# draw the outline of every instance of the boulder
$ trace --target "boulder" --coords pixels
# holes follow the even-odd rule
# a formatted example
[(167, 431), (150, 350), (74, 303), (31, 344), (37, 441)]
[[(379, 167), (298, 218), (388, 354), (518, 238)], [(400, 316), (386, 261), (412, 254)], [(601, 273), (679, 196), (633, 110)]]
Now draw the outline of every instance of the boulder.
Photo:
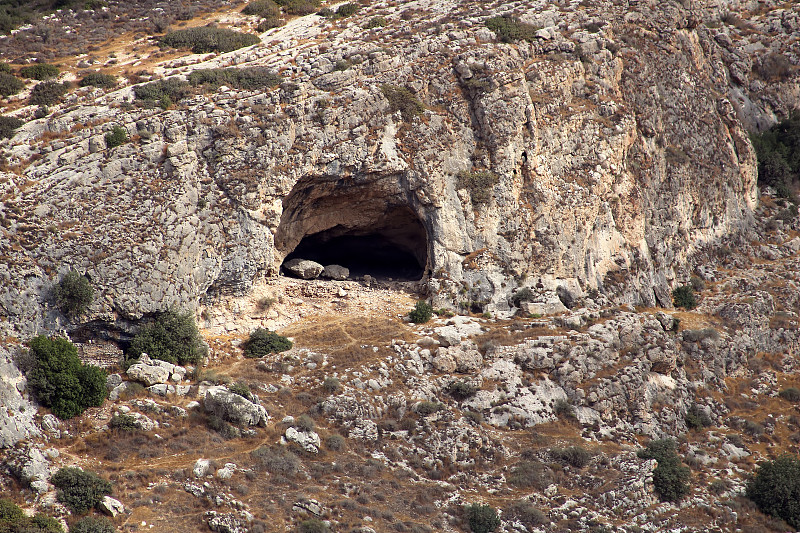
[(210, 469), (210, 460), (201, 458), (196, 461), (196, 462), (193, 468), (193, 475), (198, 478), (202, 478), (208, 474)]
[(186, 372), (186, 368), (168, 362), (150, 358), (147, 354), (142, 354), (138, 362), (130, 366), (127, 372), (128, 377), (132, 380), (141, 382), (148, 386), (167, 383), (172, 379), (178, 381), (182, 380)]
[(290, 426), (285, 433), (285, 437), (287, 441), (296, 443), (305, 450), (312, 453), (318, 453), (321, 443), (319, 435), (313, 431), (302, 431)]
[(210, 388), (206, 392), (204, 399), (205, 408), (207, 412), (211, 412), (223, 419), (235, 424), (249, 426), (257, 425), (262, 426), (266, 425), (268, 418), (266, 410), (264, 407), (228, 390), (227, 388), (219, 386)]
[(325, 267), (322, 265), (313, 261), (297, 258), (284, 263), (283, 266), (287, 271), (303, 279), (315, 279), (323, 272)]
[(350, 274), (349, 269), (345, 267), (338, 265), (326, 265), (323, 271), (321, 277), (340, 281), (348, 279)]
[(111, 517), (115, 517), (119, 514), (124, 513), (125, 509), (123, 504), (119, 501), (109, 496), (104, 496), (98, 505), (98, 509), (103, 512), (111, 516)]

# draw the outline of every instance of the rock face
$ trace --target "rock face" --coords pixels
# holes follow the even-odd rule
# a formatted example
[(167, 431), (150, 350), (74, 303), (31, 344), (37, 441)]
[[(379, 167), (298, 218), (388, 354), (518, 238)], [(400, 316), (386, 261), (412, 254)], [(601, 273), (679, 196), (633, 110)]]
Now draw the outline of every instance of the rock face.
[[(575, 297), (597, 288), (620, 302), (670, 305), (669, 291), (696, 251), (719, 237), (747, 229), (756, 201), (756, 161), (744, 124), (764, 123), (800, 103), (796, 69), (777, 81), (749, 79), (759, 60), (748, 40), (717, 24), (727, 9), (714, 2), (597, 4), (596, 26), (583, 10), (546, 9), (520, 4), (514, 12), (524, 20), (543, 28), (533, 42), (501, 43), (485, 25), (483, 3), (458, 2), (432, 8), (446, 23), (439, 32), (427, 26), (427, 16), (407, 22), (404, 32), (382, 34), (382, 50), (363, 40), (362, 26), (353, 24), (327, 35), (327, 28), (284, 68), (285, 57), (269, 46), (234, 53), (227, 59), (240, 66), (266, 65), (284, 71), (288, 83), (265, 91), (226, 90), (197, 96), (170, 110), (133, 108), (121, 113), (112, 97), (78, 97), (53, 116), (31, 121), (5, 144), (9, 165), (22, 164), (21, 175), (2, 173), (7, 229), (0, 241), (6, 259), (0, 265), (1, 331), (29, 333), (63, 323), (63, 316), (44, 303), (57, 275), (73, 267), (89, 273), (98, 295), (87, 316), (102, 320), (139, 317), (171, 306), (192, 307), (206, 292), (247, 292), (257, 274), (277, 275), (282, 262), (304, 237), (325, 232), (347, 236), (374, 234), (412, 253), (424, 266), (426, 287), (437, 306), (464, 302), (485, 312), (506, 309), (511, 291), (524, 283), (552, 291), (567, 285)], [(420, 117), (404, 116), (386, 95), (389, 85), (407, 86), (425, 107)], [(765, 17), (761, 34), (779, 52), (794, 30), (793, 25)], [(135, 140), (109, 152), (98, 149), (111, 122), (124, 127)], [(358, 57), (345, 72), (334, 70), (335, 62)], [(316, 267), (300, 271), (305, 278), (319, 275)], [(756, 101), (752, 86), (768, 97)], [(67, 224), (71, 231), (47, 231)], [(491, 179), (475, 180), (478, 170)]]
[(248, 426), (252, 426), (256, 425), (263, 426), (267, 423), (267, 413), (264, 407), (228, 390), (226, 387), (212, 387), (207, 390), (204, 398), (204, 402), (206, 411), (211, 412), (223, 419), (236, 424)]
[(5, 348), (0, 347), (0, 403), (3, 407), (0, 411), (0, 448), (11, 447), (21, 440), (40, 434), (34, 418), (38, 407), (27, 397), (25, 379), (12, 360), (11, 355)]

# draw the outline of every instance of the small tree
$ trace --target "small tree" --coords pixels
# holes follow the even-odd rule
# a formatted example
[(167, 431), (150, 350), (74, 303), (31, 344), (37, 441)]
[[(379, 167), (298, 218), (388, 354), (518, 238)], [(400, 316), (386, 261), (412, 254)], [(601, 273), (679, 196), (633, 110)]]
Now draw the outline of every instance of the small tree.
[(180, 364), (193, 363), (198, 363), (207, 355), (207, 349), (203, 344), (193, 316), (190, 312), (181, 312), (175, 309), (171, 309), (157, 315), (153, 322), (143, 327), (131, 342), (128, 351), (128, 356), (134, 359), (140, 357), (142, 353), (146, 353), (152, 358)]
[(97, 505), (105, 495), (111, 494), (112, 486), (110, 482), (99, 477), (96, 473), (72, 467), (64, 467), (52, 476), (50, 482), (58, 489), (57, 499), (68, 507), (73, 513), (84, 514)]
[(249, 358), (260, 358), (270, 354), (283, 352), (292, 348), (293, 344), (289, 339), (276, 333), (263, 328), (257, 328), (250, 336), (244, 347), (244, 355)]
[(433, 313), (433, 309), (431, 305), (424, 301), (420, 299), (416, 304), (413, 310), (409, 312), (409, 317), (411, 321), (418, 324), (428, 322), (432, 317)]
[(500, 526), (501, 522), (494, 508), (486, 504), (479, 504), (475, 503), (465, 507), (466, 518), (471, 531), (474, 533), (489, 533), (493, 532)]
[(54, 294), (57, 306), (70, 320), (77, 318), (83, 314), (91, 303), (93, 299), (94, 292), (88, 279), (73, 269), (68, 272), (59, 282), (54, 289)]
[(649, 442), (646, 447), (638, 452), (639, 457), (645, 459), (655, 459), (658, 464), (653, 473), (654, 486), (662, 501), (678, 502), (690, 492), (689, 480), (691, 475), (688, 467), (683, 466), (677, 453), (675, 441), (671, 439), (662, 439)]
[(782, 519), (795, 529), (800, 529), (800, 458), (789, 455), (784, 455), (772, 461), (768, 461), (761, 463), (756, 474), (748, 483), (746, 489), (746, 495), (766, 514)]
[(673, 299), (673, 304), (677, 307), (681, 307), (690, 310), (696, 308), (698, 304), (693, 289), (691, 285), (684, 285), (674, 289), (672, 293)]
[(127, 132), (123, 127), (119, 126), (114, 126), (111, 132), (105, 135), (106, 146), (110, 149), (114, 148), (123, 144), (128, 141), (128, 136)]

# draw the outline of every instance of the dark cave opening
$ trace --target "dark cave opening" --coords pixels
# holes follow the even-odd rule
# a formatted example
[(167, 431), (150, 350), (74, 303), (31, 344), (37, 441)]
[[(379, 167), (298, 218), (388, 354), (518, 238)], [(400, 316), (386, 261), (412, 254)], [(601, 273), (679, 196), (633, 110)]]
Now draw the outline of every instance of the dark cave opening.
[(407, 207), (397, 207), (379, 217), (359, 217), (355, 212), (351, 218), (325, 230), (305, 235), (283, 261), (299, 258), (311, 260), (326, 266), (334, 264), (344, 266), (350, 270), (350, 278), (354, 279), (369, 275), (379, 280), (416, 281), (423, 277), (427, 263), (427, 233), (416, 214)]

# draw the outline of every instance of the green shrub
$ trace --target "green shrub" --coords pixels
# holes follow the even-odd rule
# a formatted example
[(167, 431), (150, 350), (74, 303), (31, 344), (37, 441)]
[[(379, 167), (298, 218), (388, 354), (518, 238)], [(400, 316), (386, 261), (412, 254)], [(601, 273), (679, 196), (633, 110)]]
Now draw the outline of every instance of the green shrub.
[(784, 520), (795, 529), (800, 529), (800, 459), (792, 455), (784, 455), (772, 461), (762, 462), (753, 478), (747, 483), (746, 494), (759, 508), (764, 513)]
[(29, 386), (40, 403), (52, 410), (53, 414), (63, 419), (71, 418), (80, 414), (89, 407), (102, 405), (108, 394), (106, 387), (106, 373), (97, 367), (89, 365), (83, 365), (78, 357), (76, 347), (65, 338), (50, 338), (43, 336), (37, 336), (29, 342), (35, 361), (27, 377)]
[(119, 414), (112, 417), (109, 423), (109, 428), (119, 430), (124, 432), (137, 431), (139, 427), (135, 417), (127, 414)]
[(38, 513), (32, 517), (28, 517), (21, 508), (8, 499), (0, 499), (0, 532), (5, 533), (63, 533), (63, 529), (58, 521), (51, 517)]
[(60, 71), (59, 68), (53, 65), (45, 63), (39, 63), (23, 67), (19, 71), (20, 75), (25, 78), (39, 80), (45, 80), (57, 77)]
[(106, 146), (110, 149), (120, 146), (128, 141), (128, 136), (127, 132), (123, 127), (119, 126), (114, 126), (111, 132), (105, 135)]
[(294, 425), (297, 429), (301, 431), (308, 432), (314, 431), (315, 427), (314, 420), (309, 416), (304, 414), (297, 418)]
[(457, 189), (466, 189), (470, 191), (471, 196), (473, 203), (483, 204), (488, 203), (491, 197), (491, 191), (494, 185), (498, 183), (499, 177), (494, 172), (488, 171), (478, 171), (474, 172), (466, 171), (460, 171), (457, 175)]
[(521, 461), (513, 467), (507, 478), (508, 483), (521, 488), (535, 488), (539, 490), (543, 490), (549, 486), (553, 480), (552, 472), (543, 464), (538, 461)]
[(298, 528), (298, 533), (329, 533), (330, 530), (326, 524), (322, 521), (313, 517), (312, 519), (308, 519), (301, 522)]
[(429, 321), (432, 317), (433, 313), (433, 309), (431, 305), (424, 301), (420, 299), (415, 305), (414, 309), (409, 312), (409, 317), (412, 322), (417, 324), (421, 323), (425, 323)]
[(521, 522), (524, 526), (530, 530), (538, 526), (547, 524), (550, 522), (544, 513), (537, 508), (529, 501), (521, 500), (514, 503), (506, 509), (505, 514), (509, 518)]
[(501, 16), (491, 18), (486, 21), (486, 26), (496, 34), (497, 38), (506, 43), (510, 43), (522, 40), (525, 41), (534, 41), (536, 33), (540, 28), (530, 24), (522, 22), (517, 18), (510, 16)]
[(559, 399), (555, 401), (553, 408), (554, 414), (560, 419), (570, 421), (576, 421), (577, 419), (574, 407), (565, 399)]
[(690, 475), (689, 468), (682, 465), (680, 458), (677, 453), (675, 441), (671, 439), (662, 439), (649, 442), (647, 446), (638, 452), (639, 457), (645, 459), (655, 459), (658, 464), (653, 473), (654, 486), (662, 501), (678, 502), (690, 493), (689, 481)]
[(227, 384), (227, 389), (231, 392), (240, 396), (248, 400), (252, 401), (254, 398), (249, 386), (245, 383), (241, 382), (234, 383)]
[(752, 134), (751, 138), (758, 160), (758, 183), (762, 186), (770, 186), (776, 189), (778, 195), (796, 201), (792, 188), (800, 182), (800, 114), (794, 113), (787, 119), (759, 134)]
[(261, 20), (256, 27), (256, 31), (262, 33), (274, 28), (282, 26), (285, 24), (285, 21), (279, 17), (269, 17)]
[(593, 456), (592, 452), (580, 446), (570, 446), (572, 447), (560, 448), (554, 448), (550, 450), (550, 454), (556, 462), (572, 466), (580, 469), (587, 465)]
[(2, 62), (0, 62), (0, 73), (11, 73), (11, 67), (8, 63)]
[(705, 411), (695, 404), (689, 407), (685, 416), (685, 421), (688, 427), (692, 429), (702, 429), (711, 426), (713, 422)]
[(346, 444), (345, 438), (338, 434), (332, 434), (325, 440), (325, 445), (328, 450), (335, 451), (341, 451), (345, 448)]
[(197, 70), (191, 73), (188, 78), (189, 83), (194, 86), (207, 86), (213, 89), (226, 85), (234, 88), (248, 90), (268, 88), (276, 86), (281, 82), (282, 78), (269, 69), (262, 67), (250, 67), (246, 68), (204, 69)]
[(207, 349), (203, 344), (193, 316), (190, 312), (183, 312), (173, 309), (157, 314), (153, 322), (143, 326), (133, 339), (128, 349), (128, 357), (134, 359), (139, 358), (142, 353), (146, 353), (152, 358), (178, 364), (199, 363), (207, 354)]
[(63, 503), (75, 514), (84, 514), (97, 505), (105, 495), (111, 494), (112, 486), (110, 482), (101, 478), (93, 472), (71, 467), (66, 467), (61, 469), (52, 476), (50, 482), (58, 489), (57, 500)]
[(289, 14), (296, 15), (308, 15), (316, 12), (321, 4), (321, 0), (276, 0), (276, 3), (284, 7), (285, 11)]
[(781, 398), (794, 403), (800, 402), (800, 389), (793, 387), (789, 387), (779, 392), (779, 395)]
[(205, 26), (174, 31), (166, 34), (159, 42), (162, 47), (179, 48), (189, 48), (194, 53), (220, 52), (224, 53), (260, 43), (259, 37), (253, 34), (247, 34), (224, 28)]
[(400, 110), (403, 120), (408, 120), (423, 113), (425, 106), (412, 91), (405, 87), (388, 84), (383, 84), (381, 89), (389, 104), (392, 114)]
[(84, 87), (91, 86), (103, 88), (109, 88), (117, 86), (117, 79), (115, 76), (98, 72), (87, 73), (80, 81), (79, 86)]
[(345, 18), (353, 15), (359, 11), (360, 5), (356, 3), (346, 3), (339, 6), (335, 13), (335, 18)]
[(288, 338), (263, 328), (257, 328), (250, 336), (244, 347), (244, 355), (249, 358), (260, 358), (272, 354), (286, 351), (292, 348), (293, 344)]
[(70, 527), (69, 533), (115, 533), (115, 527), (106, 517), (98, 517), (88, 516), (83, 518)]
[(291, 476), (297, 473), (300, 466), (300, 462), (297, 456), (285, 447), (278, 445), (272, 445), (270, 446), (262, 446), (251, 452), (251, 456), (254, 460), (258, 469), (274, 474), (286, 476)]
[(421, 401), (415, 406), (415, 410), (419, 415), (424, 416), (428, 416), (441, 411), (444, 407), (440, 402)]
[(694, 291), (691, 285), (682, 285), (672, 291), (673, 303), (676, 307), (680, 307), (689, 310), (691, 310), (697, 307), (697, 301), (695, 297)]
[(383, 27), (387, 25), (387, 21), (384, 17), (380, 16), (376, 16), (371, 19), (370, 20), (365, 27), (367, 29), (371, 29)]
[(254, 0), (245, 6), (242, 11), (243, 14), (257, 16), (264, 18), (275, 17), (279, 17), (281, 14), (280, 7), (272, 0)]
[(93, 299), (94, 292), (88, 279), (73, 269), (63, 276), (54, 289), (54, 296), (58, 307), (64, 315), (71, 319), (75, 319), (83, 314), (91, 303)]
[(62, 96), (68, 92), (70, 85), (68, 82), (61, 83), (53, 81), (45, 81), (34, 86), (29, 97), (29, 101), (30, 105), (48, 106), (56, 103)]
[(456, 399), (460, 401), (475, 395), (478, 389), (475, 385), (461, 380), (450, 383), (447, 388), (447, 392)]
[(0, 72), (0, 96), (7, 97), (18, 93), (24, 89), (25, 85), (21, 80), (9, 73), (5, 72)]
[(323, 382), (322, 387), (324, 391), (328, 394), (334, 394), (341, 389), (341, 385), (340, 380), (334, 377), (326, 377)]
[(500, 526), (501, 522), (494, 508), (486, 504), (475, 504), (466, 505), (465, 510), (466, 519), (470, 529), (474, 533), (489, 533), (493, 532)]
[(0, 139), (13, 137), (15, 131), (23, 125), (25, 122), (15, 117), (0, 116)]
[(523, 287), (513, 293), (511, 298), (512, 304), (516, 307), (520, 307), (521, 302), (530, 301), (533, 299), (534, 295), (533, 291), (527, 287)]

